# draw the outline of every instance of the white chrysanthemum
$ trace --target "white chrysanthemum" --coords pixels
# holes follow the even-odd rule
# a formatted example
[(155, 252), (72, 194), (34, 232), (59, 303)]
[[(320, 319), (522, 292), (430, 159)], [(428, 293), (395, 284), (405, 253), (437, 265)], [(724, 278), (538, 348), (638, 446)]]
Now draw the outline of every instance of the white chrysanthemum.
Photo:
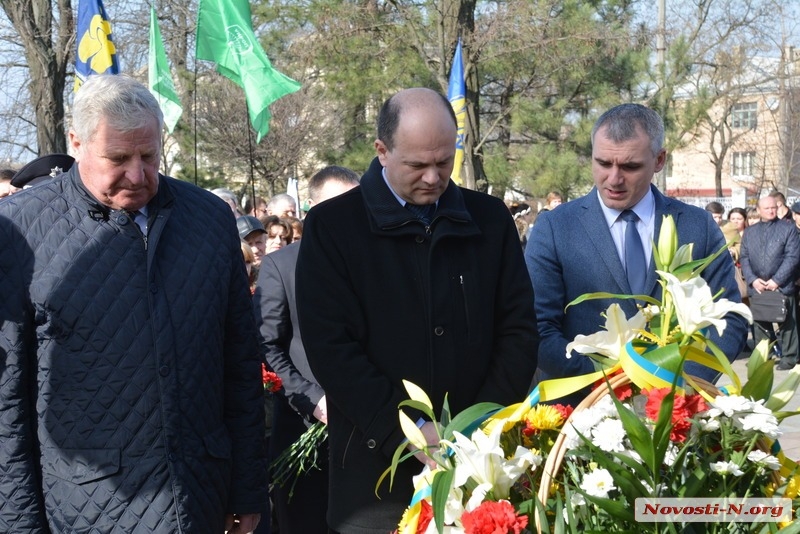
[(740, 476), (744, 474), (739, 467), (735, 462), (723, 461), (715, 462), (710, 464), (711, 469), (715, 472), (724, 475), (729, 475)]
[(782, 431), (778, 427), (778, 420), (770, 413), (752, 413), (743, 417), (740, 422), (742, 429), (746, 431), (751, 430), (762, 433), (773, 439), (775, 439), (782, 435)]
[(779, 470), (781, 467), (780, 461), (775, 457), (761, 450), (752, 450), (747, 456), (748, 460), (754, 463), (765, 466), (767, 468), (773, 470)]
[(589, 495), (602, 498), (607, 498), (609, 491), (616, 489), (613, 478), (608, 470), (602, 469), (596, 469), (584, 476), (583, 480), (580, 485), (580, 488)]
[(720, 429), (720, 423), (718, 419), (714, 418), (708, 419), (700, 419), (699, 423), (700, 425), (700, 429), (704, 432), (712, 432), (716, 431)]
[(753, 411), (755, 403), (752, 401), (740, 395), (732, 395), (728, 396), (717, 396), (711, 403), (711, 407), (706, 413), (707, 417), (711, 418), (715, 418), (722, 414), (728, 417), (732, 417), (737, 413)]
[(626, 436), (621, 420), (608, 418), (596, 425), (592, 431), (592, 442), (603, 451), (610, 452), (620, 452), (625, 450), (623, 442)]

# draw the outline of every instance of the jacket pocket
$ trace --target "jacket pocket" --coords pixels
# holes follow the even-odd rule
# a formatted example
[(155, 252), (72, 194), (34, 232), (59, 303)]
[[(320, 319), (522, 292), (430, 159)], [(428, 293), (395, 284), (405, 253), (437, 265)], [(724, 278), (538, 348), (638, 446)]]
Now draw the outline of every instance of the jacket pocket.
[(203, 437), (203, 441), (207, 452), (211, 457), (218, 459), (227, 460), (231, 459), (232, 453), (232, 448), (231, 441), (226, 428), (222, 427), (208, 434)]
[(80, 485), (99, 480), (113, 475), (119, 472), (120, 468), (121, 451), (117, 448), (109, 449), (64, 449), (46, 448), (42, 454), (42, 470), (57, 477)]

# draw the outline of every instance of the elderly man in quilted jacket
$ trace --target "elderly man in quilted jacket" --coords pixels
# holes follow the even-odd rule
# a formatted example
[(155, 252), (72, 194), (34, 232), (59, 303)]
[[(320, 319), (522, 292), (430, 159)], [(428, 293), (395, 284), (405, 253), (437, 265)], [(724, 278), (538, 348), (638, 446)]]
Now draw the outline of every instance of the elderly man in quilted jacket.
[(75, 98), (69, 142), (77, 164), (61, 177), (6, 199), (0, 206), (0, 436), (0, 532), (205, 533), (248, 532), (254, 529), (267, 496), (263, 403), (257, 335), (234, 217), (223, 201), (198, 187), (158, 174), (163, 119), (156, 100), (142, 84), (123, 76), (94, 76), (84, 84)]
[[(796, 309), (795, 305), (796, 293), (795, 281), (800, 260), (800, 239), (793, 223), (777, 217), (778, 204), (774, 196), (770, 195), (759, 200), (757, 209), (762, 221), (745, 229), (741, 243), (740, 262), (750, 296), (767, 291), (779, 291), (788, 299), (786, 319), (778, 326), (782, 350), (782, 357), (776, 369), (785, 370), (793, 368), (798, 362), (798, 339)], [(756, 321), (754, 325), (755, 341), (775, 337), (772, 323)]]

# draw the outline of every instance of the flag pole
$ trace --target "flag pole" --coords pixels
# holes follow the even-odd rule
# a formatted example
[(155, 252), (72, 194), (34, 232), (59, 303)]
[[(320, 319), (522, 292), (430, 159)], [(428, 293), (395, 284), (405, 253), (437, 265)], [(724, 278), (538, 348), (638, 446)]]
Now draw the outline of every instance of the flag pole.
[(245, 127), (247, 131), (248, 136), (249, 158), (249, 163), (250, 183), (253, 197), (252, 200), (253, 206), (255, 206), (255, 196), (254, 173), (254, 152), (252, 134), (249, 122), (249, 113), (247, 104), (246, 102), (245, 109)]

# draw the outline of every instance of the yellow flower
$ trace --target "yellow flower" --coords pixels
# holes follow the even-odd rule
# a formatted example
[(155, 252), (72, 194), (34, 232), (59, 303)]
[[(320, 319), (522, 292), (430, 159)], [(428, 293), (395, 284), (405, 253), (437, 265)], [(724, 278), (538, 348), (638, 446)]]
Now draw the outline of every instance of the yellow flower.
[(800, 475), (793, 475), (788, 481), (786, 489), (782, 497), (793, 499), (800, 493)]
[(525, 421), (528, 426), (538, 431), (547, 430), (556, 430), (560, 429), (564, 422), (564, 417), (562, 412), (550, 405), (536, 405), (525, 415)]

